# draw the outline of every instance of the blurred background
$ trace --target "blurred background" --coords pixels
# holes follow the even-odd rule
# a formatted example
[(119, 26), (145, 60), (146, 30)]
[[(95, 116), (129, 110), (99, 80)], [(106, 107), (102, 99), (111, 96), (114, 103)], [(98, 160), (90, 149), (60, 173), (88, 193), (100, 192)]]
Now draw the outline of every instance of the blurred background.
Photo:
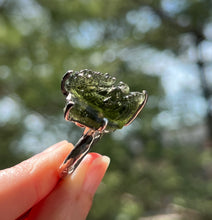
[(149, 95), (148, 103), (133, 123), (129, 126), (110, 134), (105, 135), (92, 150), (111, 157), (111, 164), (95, 197), (93, 207), (87, 219), (144, 220), (155, 219), (212, 219), (212, 9), (212, 0), (96, 0), (0, 0), (0, 169), (7, 168), (43, 150), (49, 146), (65, 139), (75, 144), (82, 133), (82, 129), (63, 119), (63, 109), (65, 100), (60, 90), (60, 82), (63, 75), (69, 69), (80, 70), (85, 68), (108, 73), (127, 83), (133, 91), (147, 90)]

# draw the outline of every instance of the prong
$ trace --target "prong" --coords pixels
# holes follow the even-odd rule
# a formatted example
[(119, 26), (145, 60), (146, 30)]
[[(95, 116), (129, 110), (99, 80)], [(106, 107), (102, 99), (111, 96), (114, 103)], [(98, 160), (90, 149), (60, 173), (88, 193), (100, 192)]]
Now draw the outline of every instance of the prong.
[(71, 121), (67, 118), (69, 117), (69, 113), (71, 109), (74, 105), (74, 102), (70, 101), (69, 101), (66, 106), (65, 109), (64, 113), (64, 117), (67, 121)]
[(66, 81), (73, 72), (73, 70), (70, 70), (66, 72), (63, 77), (61, 83), (61, 90), (65, 97), (66, 96), (68, 95), (68, 92), (65, 88), (65, 83)]
[(125, 126), (128, 126), (137, 116), (143, 108), (145, 105), (148, 99), (148, 95), (146, 90), (141, 91), (144, 93), (144, 100), (139, 107), (135, 114), (133, 115)]
[(85, 127), (83, 134), (84, 135), (88, 135), (90, 133), (91, 135), (94, 131), (88, 127)]
[(107, 118), (103, 118), (104, 123), (103, 124), (98, 130), (98, 131), (103, 132), (104, 132), (108, 124), (108, 119)]

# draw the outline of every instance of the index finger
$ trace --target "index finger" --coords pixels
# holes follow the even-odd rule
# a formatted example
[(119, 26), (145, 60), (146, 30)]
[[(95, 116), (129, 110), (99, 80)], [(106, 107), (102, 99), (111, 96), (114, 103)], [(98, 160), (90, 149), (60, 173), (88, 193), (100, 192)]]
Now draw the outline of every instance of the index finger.
[(43, 152), (38, 154), (31, 158), (11, 168), (0, 171), (0, 210), (1, 216), (4, 220), (8, 220), (15, 219), (24, 213), (48, 194), (50, 193), (57, 183), (60, 178), (59, 173), (59, 168), (63, 161), (66, 155), (70, 152), (73, 147), (74, 146), (66, 141), (62, 141), (54, 145)]

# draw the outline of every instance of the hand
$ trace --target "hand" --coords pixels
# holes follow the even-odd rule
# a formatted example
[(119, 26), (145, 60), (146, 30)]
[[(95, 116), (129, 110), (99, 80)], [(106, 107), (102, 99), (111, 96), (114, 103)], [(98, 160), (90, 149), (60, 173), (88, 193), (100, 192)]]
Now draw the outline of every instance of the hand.
[(85, 219), (91, 207), (94, 194), (104, 175), (109, 164), (109, 158), (95, 153), (91, 153), (86, 156), (72, 175), (68, 176), (64, 179), (60, 179), (59, 172), (59, 168), (65, 158), (74, 146), (66, 141), (63, 141), (56, 144), (42, 152), (23, 162), (11, 168), (0, 171), (0, 218), (6, 220), (23, 219), (32, 220), (44, 220), (49, 219), (54, 220), (81, 220)]

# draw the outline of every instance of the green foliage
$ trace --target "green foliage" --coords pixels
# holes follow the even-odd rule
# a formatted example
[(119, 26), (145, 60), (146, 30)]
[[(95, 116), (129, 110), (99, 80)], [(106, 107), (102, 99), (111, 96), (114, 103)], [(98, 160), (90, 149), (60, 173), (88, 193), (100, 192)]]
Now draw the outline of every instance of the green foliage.
[[(173, 56), (182, 55), (189, 45), (183, 43), (184, 37), (189, 37), (193, 49), (201, 39), (211, 43), (211, 39), (206, 36), (204, 28), (211, 23), (211, 1), (186, 0), (182, 1), (166, 0), (147, 0), (129, 1), (114, 0), (103, 1), (97, 0), (77, 1), (59, 0), (49, 1), (39, 0), (29, 1), (20, 0), (16, 1), (0, 1), (0, 8), (0, 138), (1, 142), (0, 153), (0, 168), (6, 168), (19, 162), (33, 154), (62, 139), (67, 139), (75, 144), (82, 131), (63, 119), (64, 98), (60, 90), (60, 82), (63, 75), (68, 69), (79, 70), (87, 68), (97, 71), (107, 72), (116, 77), (118, 81), (125, 81), (133, 91), (147, 90), (149, 94), (149, 100), (145, 108), (132, 125), (114, 133), (106, 135), (95, 146), (93, 150), (111, 157), (111, 165), (95, 198), (93, 207), (88, 219), (136, 219), (140, 217), (165, 212), (174, 204), (184, 208), (184, 214), (189, 210), (195, 210), (199, 219), (212, 219), (211, 204), (212, 186), (211, 181), (211, 151), (194, 146), (191, 139), (188, 146), (175, 141), (169, 142), (162, 140), (165, 134), (171, 135), (171, 128), (164, 129), (155, 122), (157, 117), (165, 109), (169, 109), (169, 103), (164, 103), (165, 92), (159, 75), (155, 74), (160, 69), (149, 71), (142, 66), (153, 60), (156, 52), (160, 51), (167, 52)], [(144, 56), (148, 58), (141, 61)], [(142, 59), (137, 59), (138, 54)], [(193, 219), (193, 215), (187, 219)]]
[[(210, 219), (211, 213), (211, 181), (206, 181), (211, 164), (212, 155), (210, 151), (201, 151), (198, 149), (191, 147), (187, 148), (179, 147), (175, 147), (171, 148), (165, 148), (161, 154), (159, 159), (155, 160), (147, 158), (144, 154), (133, 158), (133, 160), (128, 161), (123, 157), (122, 165), (114, 165), (110, 167), (109, 171), (105, 177), (104, 182), (100, 187), (99, 192), (96, 196), (94, 202), (94, 207), (89, 215), (90, 219), (115, 219), (119, 218), (130, 219), (137, 219), (141, 216), (150, 214), (151, 213), (158, 213), (162, 211), (166, 212), (167, 208), (167, 204), (171, 205), (175, 204), (182, 207), (186, 207), (185, 214), (191, 209), (196, 210), (197, 214), (191, 216), (187, 219), (194, 219), (197, 215), (202, 217), (197, 219)], [(123, 161), (126, 167), (123, 167)]]

